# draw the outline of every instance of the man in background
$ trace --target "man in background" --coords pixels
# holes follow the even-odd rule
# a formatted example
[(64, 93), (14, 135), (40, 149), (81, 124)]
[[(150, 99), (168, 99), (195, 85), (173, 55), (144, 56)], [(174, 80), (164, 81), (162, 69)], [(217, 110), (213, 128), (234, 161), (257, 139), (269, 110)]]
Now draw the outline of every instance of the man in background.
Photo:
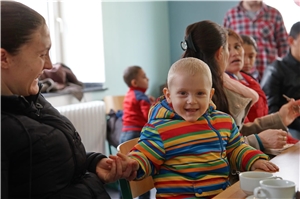
[[(283, 95), (287, 96), (296, 100), (300, 98), (300, 21), (293, 25), (291, 29), (289, 34), (288, 41), (290, 48), (289, 53), (281, 60), (277, 60), (267, 67), (261, 82), (261, 86), (266, 94), (269, 108), (269, 113), (273, 113), (279, 110), (288, 100)], [(300, 139), (300, 116), (294, 120), (294, 122), (288, 126), (289, 130), (293, 137)], [(294, 107), (294, 111), (300, 111), (300, 107)]]
[(252, 1), (246, 0), (241, 0), (237, 6), (230, 9), (225, 15), (223, 24), (225, 28), (229, 28), (232, 29), (238, 33), (252, 36), (257, 43), (258, 49), (256, 62), (256, 66), (251, 73), (254, 73), (257, 69), (259, 73), (258, 78), (259, 82), (263, 75), (265, 69), (267, 65), (272, 63), (278, 57), (283, 57), (288, 51), (288, 41), (287, 43), (288, 36), (283, 20), (281, 13), (276, 9), (263, 3), (263, 0)]

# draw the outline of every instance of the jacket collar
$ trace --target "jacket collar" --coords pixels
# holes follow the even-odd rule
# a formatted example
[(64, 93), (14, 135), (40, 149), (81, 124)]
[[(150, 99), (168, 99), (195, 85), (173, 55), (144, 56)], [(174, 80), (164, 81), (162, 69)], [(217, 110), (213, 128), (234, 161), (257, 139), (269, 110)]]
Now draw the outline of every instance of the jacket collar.
[(287, 65), (295, 67), (295, 66), (299, 67), (300, 66), (300, 62), (296, 59), (295, 59), (291, 53), (290, 49), (288, 53), (283, 59), (283, 62), (289, 63)]
[(36, 95), (26, 96), (26, 97), (18, 95), (11, 95), (9, 96), (1, 95), (1, 108), (3, 111), (12, 112), (10, 111), (23, 110), (21, 111), (32, 109), (32, 108), (36, 110), (35, 105), (37, 102), (38, 98), (41, 93), (42, 84), (39, 83), (39, 91)]
[(142, 88), (138, 87), (130, 87), (130, 90), (138, 90), (144, 93), (145, 93), (147, 89)]

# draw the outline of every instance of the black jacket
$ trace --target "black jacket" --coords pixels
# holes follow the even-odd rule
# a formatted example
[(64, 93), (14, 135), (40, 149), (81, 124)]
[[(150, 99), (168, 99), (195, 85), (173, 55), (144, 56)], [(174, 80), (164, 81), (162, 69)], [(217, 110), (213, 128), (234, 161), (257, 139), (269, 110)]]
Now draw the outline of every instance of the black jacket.
[(40, 94), (28, 97), (16, 96), (1, 96), (1, 198), (78, 198), (110, 198), (104, 188), (104, 185), (96, 175), (95, 170), (97, 162), (106, 156), (99, 153), (86, 153), (79, 134), (69, 120), (63, 116)]
[[(286, 104), (287, 100), (283, 96), (283, 94), (291, 98), (294, 98), (295, 100), (300, 99), (300, 62), (295, 59), (290, 52), (281, 60), (277, 60), (267, 67), (265, 71), (263, 77), (261, 81), (261, 86), (267, 97), (268, 104), (269, 108), (269, 113), (273, 113), (278, 111), (282, 105)], [(300, 119), (299, 117), (288, 127), (290, 128), (298, 130), (300, 129)]]

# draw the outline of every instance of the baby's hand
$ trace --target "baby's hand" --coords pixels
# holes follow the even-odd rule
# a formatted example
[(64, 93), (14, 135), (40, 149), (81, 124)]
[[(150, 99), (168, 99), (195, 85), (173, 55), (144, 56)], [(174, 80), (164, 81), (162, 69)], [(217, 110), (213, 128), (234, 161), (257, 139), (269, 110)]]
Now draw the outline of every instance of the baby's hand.
[(115, 160), (117, 159), (121, 160), (122, 169), (123, 175), (122, 173), (122, 178), (124, 178), (129, 181), (135, 179), (136, 177), (137, 171), (139, 168), (139, 163), (135, 160), (131, 158), (128, 157), (128, 156), (118, 152), (117, 155), (118, 156), (112, 156), (114, 155), (109, 156), (110, 158)]
[(148, 95), (150, 96), (148, 96), (151, 104), (153, 104), (155, 102), (156, 98), (155, 97)]
[(272, 171), (274, 172), (279, 171), (279, 167), (273, 163), (269, 161), (263, 159), (259, 159), (255, 161), (251, 167), (252, 172), (254, 170), (260, 169), (266, 171)]

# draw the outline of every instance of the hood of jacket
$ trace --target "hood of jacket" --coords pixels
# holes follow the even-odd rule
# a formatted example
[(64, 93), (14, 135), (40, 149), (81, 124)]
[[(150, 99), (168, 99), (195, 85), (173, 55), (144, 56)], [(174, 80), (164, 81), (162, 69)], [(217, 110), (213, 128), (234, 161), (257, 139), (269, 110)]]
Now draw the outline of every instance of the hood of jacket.
[[(169, 104), (164, 96), (160, 96), (162, 97), (159, 97), (152, 107), (150, 108), (149, 113), (149, 121), (160, 119), (167, 119), (180, 120), (184, 120), (182, 117), (175, 112), (172, 106), (172, 104)], [(204, 114), (205, 115), (210, 114), (214, 109), (215, 111), (215, 106), (211, 100), (209, 108), (207, 110)], [(198, 119), (199, 121), (199, 118)]]

